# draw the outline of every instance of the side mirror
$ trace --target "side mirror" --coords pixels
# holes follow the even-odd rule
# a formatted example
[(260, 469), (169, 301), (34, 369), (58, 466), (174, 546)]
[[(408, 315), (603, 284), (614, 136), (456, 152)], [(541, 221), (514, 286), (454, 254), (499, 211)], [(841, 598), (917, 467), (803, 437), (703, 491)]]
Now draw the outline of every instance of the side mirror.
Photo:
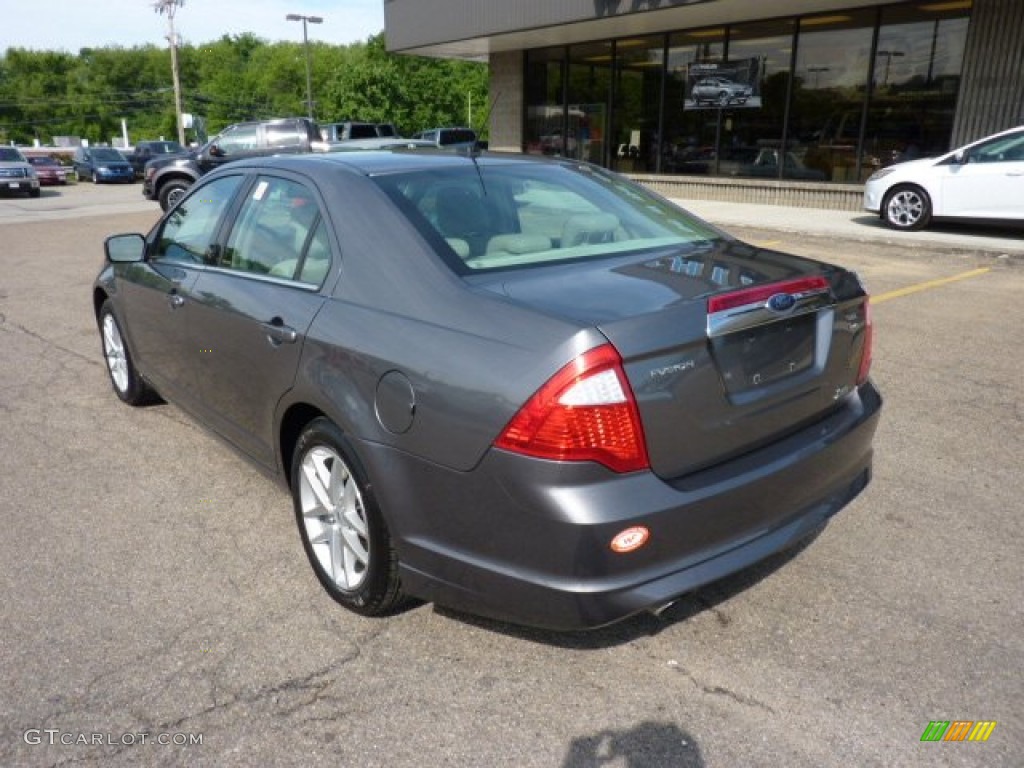
[(953, 158), (956, 164), (964, 164), (968, 162), (968, 157), (963, 150), (959, 150), (954, 154)]
[(145, 252), (145, 238), (140, 234), (127, 234), (115, 235), (107, 238), (104, 243), (104, 247), (106, 258), (110, 263), (135, 263), (143, 261)]
[(222, 148), (218, 145), (214, 144), (209, 147), (208, 151), (210, 156), (215, 157), (224, 157), (226, 154)]

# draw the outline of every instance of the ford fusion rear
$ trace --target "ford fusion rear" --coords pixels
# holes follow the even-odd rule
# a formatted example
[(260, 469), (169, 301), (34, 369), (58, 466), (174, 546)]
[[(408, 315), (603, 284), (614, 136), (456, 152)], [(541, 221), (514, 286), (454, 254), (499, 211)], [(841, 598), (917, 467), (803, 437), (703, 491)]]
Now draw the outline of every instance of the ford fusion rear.
[(300, 541), (320, 585), (341, 605), (365, 615), (384, 615), (414, 597), (517, 623), (559, 629), (591, 628), (661, 608), (689, 591), (747, 567), (815, 532), (867, 486), (881, 399), (869, 377), (873, 332), (868, 298), (856, 275), (838, 266), (744, 244), (617, 175), (581, 163), (506, 155), (436, 153), (422, 150), (266, 158), (239, 162), (203, 178), (148, 234), (111, 237), (93, 297), (114, 393), (132, 405), (164, 398), (178, 405), (290, 488)]

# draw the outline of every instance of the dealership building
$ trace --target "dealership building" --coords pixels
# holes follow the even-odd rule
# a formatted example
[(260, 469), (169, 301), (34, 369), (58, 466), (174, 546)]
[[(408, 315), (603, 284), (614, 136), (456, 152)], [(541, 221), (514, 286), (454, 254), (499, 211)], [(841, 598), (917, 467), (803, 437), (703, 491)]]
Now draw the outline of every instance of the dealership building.
[(975, 139), (1024, 122), (1024, 0), (758, 0), (384, 0), (387, 46), (394, 52), (487, 61), (490, 69), (489, 141), (491, 149), (571, 156), (627, 173), (672, 196), (857, 208), (860, 203), (860, 184), (877, 168), (903, 159), (938, 154)]

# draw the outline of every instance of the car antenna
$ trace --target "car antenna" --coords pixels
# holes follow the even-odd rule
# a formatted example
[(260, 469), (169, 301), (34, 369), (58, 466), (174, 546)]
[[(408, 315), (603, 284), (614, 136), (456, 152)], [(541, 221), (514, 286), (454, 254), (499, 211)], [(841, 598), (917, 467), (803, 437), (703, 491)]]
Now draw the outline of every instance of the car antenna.
[[(480, 167), (477, 160), (481, 153), (480, 140), (476, 138), (468, 153), (472, 161), (477, 172), (483, 194), (487, 197), (487, 191)], [(487, 124), (489, 117), (501, 94), (499, 91), (489, 105), (479, 124), (481, 128)], [(480, 135), (482, 131), (474, 129), (476, 137)]]

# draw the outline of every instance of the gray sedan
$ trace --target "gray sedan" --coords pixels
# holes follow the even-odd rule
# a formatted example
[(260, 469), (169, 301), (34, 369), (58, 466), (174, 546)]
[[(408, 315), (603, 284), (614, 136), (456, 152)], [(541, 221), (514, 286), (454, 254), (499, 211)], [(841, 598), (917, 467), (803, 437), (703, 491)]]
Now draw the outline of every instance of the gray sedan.
[(854, 274), (835, 266), (744, 244), (615, 174), (572, 161), (417, 150), (272, 157), (234, 163), (205, 177), (147, 234), (116, 235), (106, 241), (106, 263), (91, 289), (103, 350), (116, 396), (134, 406), (165, 397), (290, 488), (300, 538), (316, 576), (335, 601), (364, 615), (386, 614), (414, 597), (509, 621), (560, 629), (595, 627), (666, 606), (687, 591), (752, 564), (813, 534), (867, 485), (881, 398), (869, 378), (872, 330), (866, 294)]

